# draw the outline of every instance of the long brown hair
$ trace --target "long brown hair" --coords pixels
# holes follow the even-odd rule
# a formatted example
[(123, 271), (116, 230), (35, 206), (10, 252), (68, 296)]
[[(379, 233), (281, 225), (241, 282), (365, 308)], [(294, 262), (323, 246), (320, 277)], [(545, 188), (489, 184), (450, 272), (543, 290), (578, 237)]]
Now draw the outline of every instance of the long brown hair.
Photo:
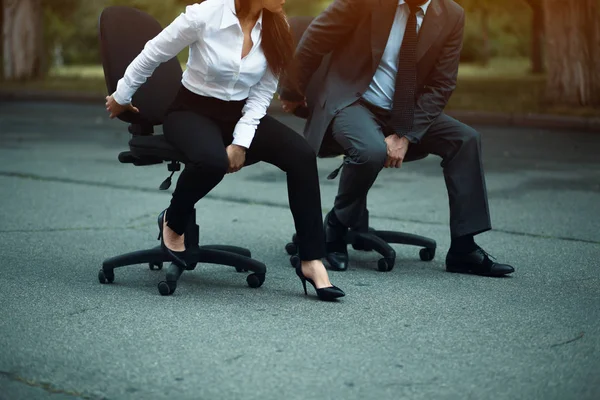
[[(294, 75), (291, 70), (295, 50), (293, 37), (284, 12), (275, 13), (263, 8), (262, 33), (262, 49), (264, 53), (269, 67), (272, 73), (279, 77), (285, 75), (290, 79), (290, 75)], [(249, 12), (251, 0), (239, 0), (240, 8), (238, 15), (243, 17)]]

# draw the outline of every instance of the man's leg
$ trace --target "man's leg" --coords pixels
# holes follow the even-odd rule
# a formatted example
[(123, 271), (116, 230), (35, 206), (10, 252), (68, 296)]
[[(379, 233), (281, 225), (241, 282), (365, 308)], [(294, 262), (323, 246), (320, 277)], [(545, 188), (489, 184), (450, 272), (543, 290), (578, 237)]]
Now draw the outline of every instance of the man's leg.
[(491, 225), (481, 153), (481, 145), (479, 133), (472, 128), (442, 113), (424, 136), (419, 144), (409, 146), (409, 151), (420, 150), (440, 156), (449, 199), (450, 213), (450, 226), (451, 236), (453, 240), (463, 236), (472, 236), (491, 229)]
[(345, 159), (341, 174), (338, 192), (334, 204), (334, 211), (337, 218), (344, 226), (352, 228), (357, 227), (363, 213), (366, 209), (366, 200), (368, 192), (384, 165), (387, 155), (387, 148), (383, 132), (376, 116), (363, 106), (357, 103), (341, 111), (332, 122), (331, 128), (333, 137), (344, 149)]
[(503, 275), (514, 272), (513, 267), (491, 262), (485, 253), (475, 243), (473, 237), (478, 234), (490, 230), (491, 226), (486, 186), (482, 162), (480, 134), (472, 128), (442, 113), (431, 127), (419, 144), (410, 146), (409, 151), (423, 151), (440, 156), (449, 199), (450, 213), (450, 227), (452, 243), (446, 262), (448, 270), (455, 272), (468, 272), (486, 275)]
[(356, 103), (341, 111), (334, 119), (331, 126), (332, 137), (344, 148), (345, 159), (341, 174), (339, 186), (333, 209), (325, 218), (327, 253), (327, 258), (332, 269), (339, 270), (346, 270), (348, 259), (346, 246), (343, 237), (348, 228), (354, 228), (358, 226), (366, 209), (366, 201), (368, 192), (384, 165), (387, 155), (387, 148), (378, 117), (360, 103)]

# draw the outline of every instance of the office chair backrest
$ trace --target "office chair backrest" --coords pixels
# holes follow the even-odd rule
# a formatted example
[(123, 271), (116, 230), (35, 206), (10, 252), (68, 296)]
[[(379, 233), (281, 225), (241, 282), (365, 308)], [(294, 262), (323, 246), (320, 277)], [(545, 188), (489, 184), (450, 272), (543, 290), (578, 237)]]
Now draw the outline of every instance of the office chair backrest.
[(296, 47), (305, 31), (312, 21), (314, 17), (306, 16), (294, 16), (289, 19), (290, 26), (294, 43)]
[[(323, 59), (320, 66), (312, 76), (306, 90), (306, 97), (310, 107), (315, 100), (318, 90), (323, 87), (323, 81), (327, 68), (328, 68), (331, 55), (327, 54)], [(313, 19), (313, 17), (298, 16), (300, 17), (291, 17), (289, 21), (290, 26), (295, 45), (297, 46), (300, 40)]]
[[(131, 62), (142, 50), (147, 42), (161, 32), (162, 27), (153, 17), (142, 11), (130, 7), (115, 6), (104, 9), (99, 18), (99, 36), (102, 61), (107, 89), (110, 95), (116, 90), (118, 80), (122, 78), (127, 67)], [(123, 121), (142, 126), (162, 124), (163, 119), (167, 109), (175, 97), (180, 86), (182, 70), (176, 57), (159, 66), (148, 80), (139, 89), (134, 96), (132, 102), (140, 111), (139, 115), (130, 112), (124, 113), (118, 118)]]

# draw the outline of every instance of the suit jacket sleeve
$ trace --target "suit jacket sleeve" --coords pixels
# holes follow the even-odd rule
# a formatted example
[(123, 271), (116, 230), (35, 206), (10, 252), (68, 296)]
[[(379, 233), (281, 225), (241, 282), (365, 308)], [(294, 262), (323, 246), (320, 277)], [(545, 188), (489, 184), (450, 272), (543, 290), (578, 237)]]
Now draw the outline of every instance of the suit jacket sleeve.
[(296, 77), (296, 85), (289, 81), (288, 76), (282, 77), (280, 92), (281, 98), (285, 100), (303, 100), (306, 89), (312, 76), (320, 66), (323, 58), (341, 44), (346, 37), (352, 32), (362, 14), (361, 10), (364, 8), (365, 0), (335, 0), (330, 6), (312, 21), (297, 46), (294, 62), (297, 70)]
[(460, 56), (463, 44), (464, 20), (464, 12), (457, 22), (455, 28), (448, 38), (434, 67), (432, 72), (427, 79), (416, 102), (414, 121), (412, 132), (406, 135), (410, 142), (414, 143), (418, 143), (436, 119), (444, 110), (456, 86)]

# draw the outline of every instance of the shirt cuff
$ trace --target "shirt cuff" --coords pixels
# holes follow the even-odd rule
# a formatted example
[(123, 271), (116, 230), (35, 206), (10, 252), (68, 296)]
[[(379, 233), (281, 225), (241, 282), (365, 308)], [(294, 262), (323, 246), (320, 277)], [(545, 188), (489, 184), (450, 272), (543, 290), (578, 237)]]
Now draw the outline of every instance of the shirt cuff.
[(244, 123), (238, 123), (235, 128), (233, 134), (234, 139), (232, 143), (246, 148), (246, 149), (250, 148), (253, 139), (256, 131), (256, 127), (248, 125)]
[(116, 91), (112, 95), (114, 99), (118, 104), (122, 105), (126, 105), (131, 103), (132, 99), (131, 89), (124, 83), (123, 78), (118, 82)]
[(419, 140), (413, 136), (408, 134), (406, 134), (399, 137), (406, 137), (408, 141), (412, 144), (416, 144), (419, 143)]

